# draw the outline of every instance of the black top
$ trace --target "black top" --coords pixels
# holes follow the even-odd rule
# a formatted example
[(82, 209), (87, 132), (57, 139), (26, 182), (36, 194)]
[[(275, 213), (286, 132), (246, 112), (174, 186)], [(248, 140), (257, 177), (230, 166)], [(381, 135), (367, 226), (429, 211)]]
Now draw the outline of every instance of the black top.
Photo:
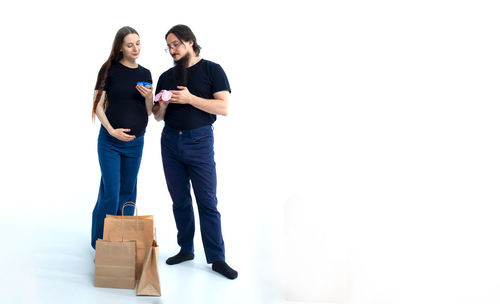
[[(198, 63), (188, 68), (188, 78), (187, 87), (191, 94), (207, 99), (214, 99), (213, 94), (217, 92), (226, 90), (231, 92), (230, 86), (228, 80), (224, 71), (220, 65), (207, 60), (201, 59)], [(164, 120), (168, 127), (180, 130), (189, 130), (212, 124), (216, 119), (216, 115), (205, 112), (188, 104), (176, 104), (170, 103), (166, 110)], [(162, 74), (159, 78), (156, 90), (156, 94), (163, 90), (178, 90), (175, 84), (173, 73), (173, 67)]]
[[(148, 116), (144, 98), (135, 87), (137, 82), (147, 82), (152, 83), (152, 77), (149, 70), (139, 65), (137, 68), (129, 68), (118, 62), (110, 66), (104, 88), (109, 102), (105, 114), (113, 128), (124, 128), (132, 130), (128, 134), (138, 137), (144, 134), (148, 121)], [(102, 74), (98, 77), (101, 78)]]

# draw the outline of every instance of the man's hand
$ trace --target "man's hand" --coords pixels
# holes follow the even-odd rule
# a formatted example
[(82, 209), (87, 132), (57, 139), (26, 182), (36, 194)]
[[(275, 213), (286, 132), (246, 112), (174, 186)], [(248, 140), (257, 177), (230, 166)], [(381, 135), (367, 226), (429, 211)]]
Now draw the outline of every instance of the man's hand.
[(193, 96), (190, 92), (187, 87), (182, 86), (178, 86), (176, 87), (180, 90), (171, 90), (172, 94), (172, 98), (170, 100), (171, 103), (182, 104), (189, 104), (192, 102)]

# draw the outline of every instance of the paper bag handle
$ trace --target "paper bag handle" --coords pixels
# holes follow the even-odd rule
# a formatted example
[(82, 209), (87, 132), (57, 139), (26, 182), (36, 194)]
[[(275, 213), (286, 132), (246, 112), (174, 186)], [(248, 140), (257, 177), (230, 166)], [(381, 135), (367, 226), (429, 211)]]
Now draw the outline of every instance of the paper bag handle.
[(128, 201), (130, 202), (125, 202), (122, 207), (122, 215), (120, 222), (120, 229), (122, 233), (122, 243), (123, 241), (123, 236), (122, 221), (123, 217), (124, 209), (126, 206), (130, 206), (134, 207), (134, 211), (136, 218), (136, 226), (138, 227), (139, 220), (138, 222), (138, 220), (139, 218), (136, 205), (134, 202)]
[(129, 201), (129, 202), (124, 203), (122, 207), (122, 217), (124, 213), (124, 209), (126, 206), (130, 206), (134, 207), (134, 212), (137, 217), (138, 214), (136, 204), (133, 202)]

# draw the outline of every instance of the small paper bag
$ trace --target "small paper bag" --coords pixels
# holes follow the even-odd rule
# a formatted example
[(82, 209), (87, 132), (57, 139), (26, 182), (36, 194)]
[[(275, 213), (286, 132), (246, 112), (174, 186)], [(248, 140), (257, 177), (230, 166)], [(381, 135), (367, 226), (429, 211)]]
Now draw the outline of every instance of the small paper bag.
[(148, 246), (146, 253), (145, 259), (143, 265), (142, 273), (138, 283), (136, 294), (139, 296), (161, 296), (161, 292), (159, 276), (158, 269), (158, 263), (159, 249), (156, 240), (152, 240)]
[(112, 242), (98, 239), (96, 243), (95, 270), (94, 285), (98, 287), (134, 289), (136, 285), (135, 273), (136, 263), (136, 241)]

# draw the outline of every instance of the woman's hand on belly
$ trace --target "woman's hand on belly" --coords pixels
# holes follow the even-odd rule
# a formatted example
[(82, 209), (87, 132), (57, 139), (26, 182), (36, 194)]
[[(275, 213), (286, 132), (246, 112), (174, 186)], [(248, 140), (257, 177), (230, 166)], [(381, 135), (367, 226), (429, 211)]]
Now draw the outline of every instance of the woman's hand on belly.
[(130, 132), (130, 129), (116, 128), (118, 129), (113, 129), (113, 131), (109, 133), (114, 137), (122, 141), (126, 141), (127, 142), (131, 141), (136, 138), (135, 137), (134, 135), (130, 135), (124, 132)]

